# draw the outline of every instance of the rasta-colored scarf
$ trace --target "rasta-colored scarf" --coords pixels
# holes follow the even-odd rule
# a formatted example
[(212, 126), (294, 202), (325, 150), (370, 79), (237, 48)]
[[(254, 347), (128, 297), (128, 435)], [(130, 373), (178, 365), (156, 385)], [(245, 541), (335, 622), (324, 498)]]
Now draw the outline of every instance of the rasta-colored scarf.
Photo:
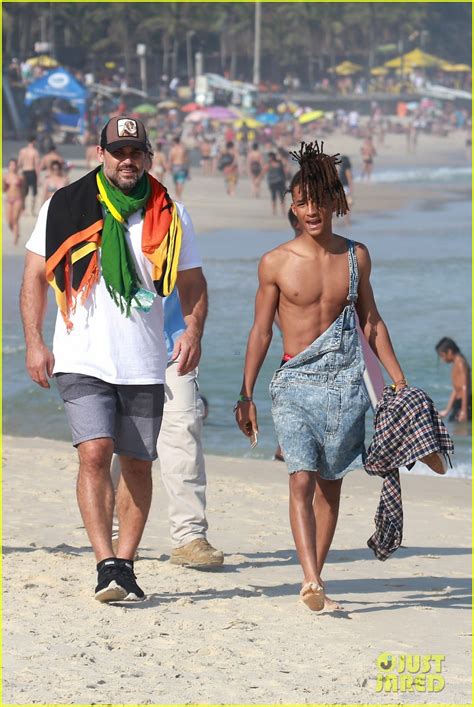
[[(152, 276), (157, 293), (161, 296), (169, 295), (175, 286), (182, 235), (182, 227), (175, 203), (170, 198), (165, 188), (154, 178), (146, 173), (130, 194), (126, 195), (109, 183), (98, 168), (72, 184), (59, 190), (53, 195), (48, 211), (46, 230), (46, 277), (55, 292), (57, 303), (68, 329), (72, 328), (71, 316), (78, 296), (83, 303), (100, 277), (101, 270), (108, 291), (116, 303), (127, 316), (140, 283), (133, 260), (125, 239), (124, 224), (128, 216), (138, 210), (144, 210), (142, 234), (142, 252), (152, 264)], [(101, 203), (104, 207), (106, 214), (104, 219)], [(100, 269), (98, 254), (101, 248)]]

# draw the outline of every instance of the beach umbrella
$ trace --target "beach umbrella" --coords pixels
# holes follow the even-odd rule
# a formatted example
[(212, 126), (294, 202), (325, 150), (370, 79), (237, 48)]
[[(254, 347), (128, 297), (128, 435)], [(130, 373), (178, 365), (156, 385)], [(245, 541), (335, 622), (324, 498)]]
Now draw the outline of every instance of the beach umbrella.
[(402, 68), (406, 69), (417, 68), (441, 67), (446, 62), (442, 59), (427, 53), (418, 48), (398, 57), (397, 57), (385, 62), (384, 66), (391, 68)]
[(210, 106), (203, 109), (207, 117), (213, 120), (222, 121), (222, 122), (235, 120), (236, 114), (230, 109), (226, 107), (222, 106)]
[(235, 128), (239, 128), (243, 127), (244, 123), (245, 123), (247, 127), (253, 129), (261, 127), (261, 123), (260, 123), (255, 119), (250, 117), (248, 118), (241, 118), (237, 119), (234, 123)]
[(170, 100), (164, 100), (157, 103), (157, 108), (160, 110), (166, 110), (174, 108), (176, 108), (180, 105), (174, 101)]
[(185, 122), (199, 122), (208, 118), (209, 117), (205, 111), (201, 109), (199, 109), (187, 114), (185, 118)]
[(389, 69), (388, 68), (383, 66), (378, 66), (380, 67), (375, 67), (371, 69), (370, 73), (375, 76), (383, 76), (389, 73)]
[(442, 71), (451, 72), (471, 72), (473, 68), (465, 64), (451, 64), (447, 62), (446, 62), (440, 67)]
[(182, 112), (189, 113), (193, 111), (198, 110), (201, 106), (195, 102), (191, 102), (182, 106), (181, 109)]
[(301, 124), (305, 124), (321, 118), (325, 115), (324, 111), (320, 110), (314, 110), (309, 112), (301, 114), (297, 121)]
[(345, 76), (360, 72), (364, 68), (360, 65), (355, 63), (348, 60), (345, 60), (332, 69), (329, 69), (330, 72), (335, 73), (341, 76)]
[(260, 123), (266, 125), (274, 125), (279, 122), (280, 118), (277, 114), (268, 112), (267, 113), (263, 113), (256, 116), (256, 120)]
[(26, 63), (32, 66), (40, 66), (48, 68), (58, 67), (59, 63), (53, 58), (47, 55), (40, 55), (38, 56), (32, 57), (26, 60)]
[(133, 108), (132, 111), (140, 115), (156, 115), (157, 111), (157, 107), (149, 103), (143, 103)]

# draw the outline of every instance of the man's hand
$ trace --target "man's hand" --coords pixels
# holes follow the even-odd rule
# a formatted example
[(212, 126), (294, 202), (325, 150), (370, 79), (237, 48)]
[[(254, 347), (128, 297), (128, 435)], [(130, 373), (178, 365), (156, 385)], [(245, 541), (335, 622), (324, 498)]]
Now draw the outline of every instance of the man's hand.
[(456, 420), (459, 422), (463, 422), (467, 421), (467, 412), (465, 411), (460, 411), (458, 415), (456, 416)]
[(438, 412), (439, 416), (442, 418), (446, 417), (447, 416), (449, 411), (446, 409), (443, 410)]
[(201, 344), (200, 337), (188, 329), (176, 340), (171, 359), (175, 361), (179, 358), (177, 369), (177, 374), (181, 376), (188, 373), (197, 367), (201, 356)]
[(53, 374), (54, 362), (54, 357), (51, 351), (43, 344), (38, 344), (37, 346), (28, 348), (26, 354), (26, 367), (30, 376), (34, 382), (44, 388), (51, 388), (47, 377), (51, 378)]
[(250, 401), (239, 401), (236, 408), (235, 417), (237, 425), (246, 437), (251, 437), (255, 432), (258, 433), (257, 412), (255, 404)]

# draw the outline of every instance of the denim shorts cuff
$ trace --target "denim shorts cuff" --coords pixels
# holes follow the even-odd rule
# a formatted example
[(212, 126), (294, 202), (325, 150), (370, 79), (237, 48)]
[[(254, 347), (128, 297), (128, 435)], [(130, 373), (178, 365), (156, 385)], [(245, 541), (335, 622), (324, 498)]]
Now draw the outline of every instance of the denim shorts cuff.
[(114, 452), (118, 455), (126, 456), (131, 458), (145, 461), (149, 461), (153, 462), (158, 458), (158, 454), (156, 452), (152, 455), (148, 455), (144, 453), (138, 453), (132, 450), (127, 450), (116, 448), (115, 447)]

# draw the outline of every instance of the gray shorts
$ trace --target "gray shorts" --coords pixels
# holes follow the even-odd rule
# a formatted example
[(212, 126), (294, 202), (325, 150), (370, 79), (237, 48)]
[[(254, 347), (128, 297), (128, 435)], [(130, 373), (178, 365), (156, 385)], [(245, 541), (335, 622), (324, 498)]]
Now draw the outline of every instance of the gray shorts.
[(157, 456), (156, 447), (162, 419), (164, 399), (164, 384), (140, 385), (115, 385), (94, 377), (75, 373), (59, 373), (55, 375), (59, 392), (63, 400), (66, 414), (71, 431), (74, 446), (89, 440), (107, 437), (115, 440), (114, 452), (118, 454), (144, 460), (155, 460)]

